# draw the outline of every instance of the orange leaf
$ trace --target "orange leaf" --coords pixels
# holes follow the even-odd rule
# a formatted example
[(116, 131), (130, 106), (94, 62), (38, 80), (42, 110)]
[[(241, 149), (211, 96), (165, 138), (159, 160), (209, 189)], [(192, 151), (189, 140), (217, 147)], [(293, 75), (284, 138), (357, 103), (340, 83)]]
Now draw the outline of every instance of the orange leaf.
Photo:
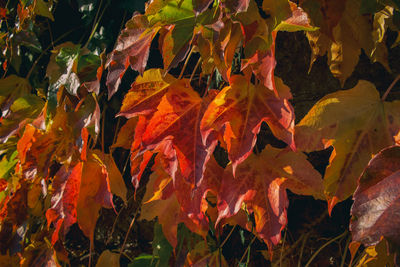
[(297, 152), (293, 152), (288, 149), (278, 149), (268, 146), (258, 155), (252, 154), (249, 158), (237, 167), (235, 179), (230, 170), (226, 170), (223, 176), (220, 189), (218, 195), (218, 207), (219, 215), (217, 223), (222, 219), (231, 217), (239, 212), (244, 202), (248, 210), (254, 212), (255, 218), (255, 231), (269, 246), (277, 244), (281, 237), (281, 231), (285, 226), (287, 222), (286, 210), (289, 203), (287, 198), (285, 189), (289, 189), (297, 194), (312, 195), (318, 198), (322, 198), (322, 180), (319, 174), (307, 160), (305, 155)]
[(201, 130), (204, 143), (206, 142), (213, 131), (222, 132), (227, 146), (229, 158), (232, 162), (232, 166), (235, 171), (237, 165), (244, 161), (251, 153), (256, 141), (256, 137), (263, 121), (267, 122), (275, 136), (283, 140), (294, 148), (294, 143), (292, 140), (292, 133), (294, 125), (294, 114), (293, 109), (289, 102), (285, 99), (279, 99), (268, 89), (261, 85), (255, 86), (242, 76), (232, 76), (230, 86), (224, 88), (211, 103), (208, 107), (201, 122)]
[(48, 225), (55, 223), (55, 230), (52, 237), (52, 244), (54, 245), (59, 238), (59, 231), (61, 230), (64, 237), (70, 226), (77, 221), (77, 212), (76, 210), (81, 181), (83, 163), (79, 163), (68, 170), (63, 165), (57, 173), (53, 182), (54, 193), (51, 199), (51, 208), (47, 210), (46, 215)]

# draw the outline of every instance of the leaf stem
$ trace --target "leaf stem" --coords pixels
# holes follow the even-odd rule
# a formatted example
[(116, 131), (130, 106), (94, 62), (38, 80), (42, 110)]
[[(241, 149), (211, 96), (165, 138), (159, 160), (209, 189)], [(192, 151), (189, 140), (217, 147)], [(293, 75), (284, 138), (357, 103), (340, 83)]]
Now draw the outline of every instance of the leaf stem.
[(308, 267), (320, 252), (326, 247), (332, 243), (348, 234), (348, 232), (347, 230), (338, 236), (330, 240), (324, 244), (314, 253), (306, 264), (305, 267)]
[(236, 223), (229, 233), (223, 242), (221, 243), (220, 248), (222, 248), (228, 240), (237, 226), (237, 225)]
[(200, 57), (196, 64), (190, 77), (190, 78), (189, 82), (191, 82), (195, 74), (195, 73), (201, 62), (202, 61)]
[(183, 66), (180, 74), (178, 78), (179, 79), (181, 79), (188, 63), (191, 56), (193, 52), (194, 47), (193, 45), (184, 63), (184, 66)]
[(384, 94), (381, 99), (381, 101), (384, 101), (387, 97), (390, 92), (394, 86), (400, 79), (400, 73), (390, 85)]
[(350, 234), (346, 242), (345, 249), (345, 250), (342, 256), (340, 267), (344, 267), (345, 261), (346, 260), (347, 252), (349, 249), (349, 245), (351, 241), (352, 237)]
[[(257, 237), (255, 234), (253, 238), (246, 249), (239, 262), (239, 267), (240, 265), (240, 264), (244, 259), (247, 254), (251, 252), (249, 251), (251, 247), (251, 246)], [(249, 255), (248, 256), (249, 258)]]
[(136, 218), (139, 212), (141, 205), (141, 203), (140, 203), (137, 208), (133, 218), (132, 219), (127, 232), (124, 239), (123, 243), (120, 250), (120, 254), (122, 254), (128, 238), (131, 230), (136, 220)]

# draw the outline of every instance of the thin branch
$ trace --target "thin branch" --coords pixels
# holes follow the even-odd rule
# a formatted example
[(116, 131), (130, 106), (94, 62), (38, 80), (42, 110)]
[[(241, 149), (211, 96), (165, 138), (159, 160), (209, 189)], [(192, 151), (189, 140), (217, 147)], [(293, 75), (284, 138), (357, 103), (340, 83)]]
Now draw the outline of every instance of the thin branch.
[(326, 247), (332, 243), (348, 234), (348, 232), (347, 230), (338, 236), (332, 239), (331, 239), (320, 247), (312, 256), (306, 264), (305, 267), (308, 267), (321, 251)]
[(188, 63), (191, 56), (193, 52), (194, 47), (192, 45), (192, 47), (184, 63), (184, 66), (183, 66), (180, 74), (178, 78), (179, 79), (181, 79)]
[(382, 97), (381, 100), (384, 101), (387, 97), (390, 92), (394, 86), (400, 79), (400, 73), (391, 84), (386, 91)]

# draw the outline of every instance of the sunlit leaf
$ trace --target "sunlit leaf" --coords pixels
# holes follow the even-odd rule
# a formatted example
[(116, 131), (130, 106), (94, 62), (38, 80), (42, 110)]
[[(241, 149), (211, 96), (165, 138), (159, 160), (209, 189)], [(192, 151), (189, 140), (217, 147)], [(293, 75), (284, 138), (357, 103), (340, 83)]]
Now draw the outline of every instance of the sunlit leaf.
[(275, 136), (283, 140), (293, 147), (292, 135), (294, 124), (294, 119), (293, 108), (287, 100), (277, 98), (272, 91), (261, 85), (256, 86), (251, 83), (242, 76), (232, 76), (230, 86), (224, 88), (216, 97), (207, 108), (201, 123), (201, 129), (204, 143), (212, 132), (215, 131), (223, 133), (224, 139), (227, 145), (228, 154), (231, 161), (233, 169), (236, 169), (237, 165), (244, 161), (251, 153), (256, 141), (256, 136), (260, 129), (262, 121), (267, 122)]
[(394, 144), (394, 137), (398, 132), (400, 127), (399, 114), (400, 101), (390, 102), (382, 102), (373, 84), (366, 81), (360, 81), (354, 88), (337, 92), (327, 95), (317, 102), (314, 106), (295, 128), (295, 137), (296, 147), (305, 151), (312, 151), (324, 149), (332, 145), (334, 149), (330, 158), (330, 163), (326, 170), (324, 178), (325, 193), (329, 202), (330, 211), (336, 203), (349, 197), (355, 190), (357, 183), (357, 179), (371, 158), (383, 148)]

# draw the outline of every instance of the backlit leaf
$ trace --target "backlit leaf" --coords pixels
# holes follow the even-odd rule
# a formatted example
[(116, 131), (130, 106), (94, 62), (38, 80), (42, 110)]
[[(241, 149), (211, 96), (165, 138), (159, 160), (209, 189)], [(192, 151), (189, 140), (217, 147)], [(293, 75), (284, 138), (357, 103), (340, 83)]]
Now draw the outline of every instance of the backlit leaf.
[(52, 207), (46, 211), (46, 216), (48, 224), (54, 223), (55, 229), (51, 241), (53, 245), (56, 243), (59, 238), (60, 230), (62, 236), (65, 236), (70, 226), (77, 221), (77, 213), (76, 209), (78, 200), (82, 171), (83, 163), (78, 163), (78, 164), (68, 170), (67, 170), (65, 166), (61, 167), (57, 173), (53, 182), (54, 192), (51, 201)]
[(336, 203), (349, 197), (356, 189), (357, 179), (373, 155), (377, 153), (383, 148), (394, 144), (394, 136), (398, 133), (400, 126), (399, 116), (400, 102), (382, 102), (374, 85), (366, 81), (360, 81), (354, 88), (330, 94), (319, 100), (295, 128), (295, 137), (296, 147), (304, 151), (312, 151), (324, 149), (332, 145), (334, 149), (330, 158), (330, 163), (326, 170), (324, 178), (325, 193), (329, 202), (330, 211)]
[(242, 76), (231, 76), (230, 86), (224, 88), (209, 105), (205, 113), (201, 123), (201, 130), (204, 142), (206, 142), (213, 130), (223, 133), (224, 141), (226, 142), (229, 158), (231, 160), (234, 171), (239, 163), (244, 161), (251, 153), (256, 141), (256, 136), (259, 131), (263, 121), (269, 125), (274, 135), (294, 147), (292, 139), (292, 133), (294, 125), (294, 119), (293, 108), (287, 100), (277, 98), (272, 91), (261, 85), (256, 86), (251, 83)]
[(252, 154), (241, 164), (237, 166), (235, 178), (230, 170), (226, 170), (223, 176), (220, 190), (218, 194), (218, 218), (217, 223), (224, 218), (228, 218), (238, 213), (244, 202), (249, 211), (254, 212), (255, 218), (255, 230), (259, 237), (263, 239), (269, 246), (275, 245), (279, 242), (281, 235), (281, 231), (285, 226), (287, 222), (287, 213), (288, 201), (285, 189), (289, 189), (298, 194), (312, 195), (318, 198), (322, 198), (322, 180), (319, 174), (306, 159), (305, 154), (293, 152), (288, 149), (283, 150), (274, 148), (268, 146), (258, 155)]

